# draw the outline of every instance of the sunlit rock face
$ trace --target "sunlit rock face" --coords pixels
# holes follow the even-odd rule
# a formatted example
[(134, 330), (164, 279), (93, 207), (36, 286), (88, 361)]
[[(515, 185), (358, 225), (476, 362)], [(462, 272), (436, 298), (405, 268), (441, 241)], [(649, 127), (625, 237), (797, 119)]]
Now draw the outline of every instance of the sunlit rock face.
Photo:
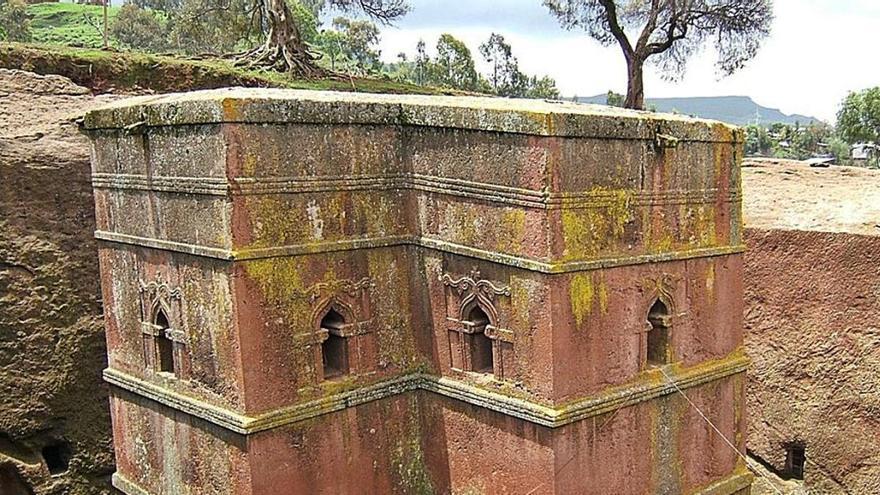
[(113, 483), (125, 493), (472, 493), (676, 493), (747, 494), (752, 480), (739, 455), (745, 451), (744, 379), (748, 362), (742, 351), (742, 258), (739, 167), (741, 135), (725, 124), (560, 102), (231, 89), (130, 100), (89, 114), (84, 123), (93, 143), (93, 178), (108, 344), (113, 424), (118, 467)]

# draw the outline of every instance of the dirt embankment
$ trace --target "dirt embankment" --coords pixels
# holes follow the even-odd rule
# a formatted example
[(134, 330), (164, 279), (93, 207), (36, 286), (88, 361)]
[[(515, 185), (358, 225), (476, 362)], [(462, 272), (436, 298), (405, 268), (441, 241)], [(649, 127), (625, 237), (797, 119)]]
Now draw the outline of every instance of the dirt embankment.
[(777, 472), (786, 472), (790, 448), (805, 449), (804, 480), (806, 493), (839, 494), (880, 493), (880, 453), (877, 448), (880, 431), (880, 343), (880, 172), (847, 167), (812, 169), (800, 163), (763, 164), (743, 169), (747, 252), (745, 258), (745, 313), (746, 347), (754, 363), (748, 385), (749, 449)]
[(87, 139), (80, 135), (72, 119), (91, 107), (115, 96), (94, 97), (89, 90), (59, 76), (41, 76), (23, 71), (0, 69), (0, 284), (0, 494), (87, 494), (108, 492), (106, 478), (114, 471), (106, 390), (100, 375), (106, 363), (96, 249)]

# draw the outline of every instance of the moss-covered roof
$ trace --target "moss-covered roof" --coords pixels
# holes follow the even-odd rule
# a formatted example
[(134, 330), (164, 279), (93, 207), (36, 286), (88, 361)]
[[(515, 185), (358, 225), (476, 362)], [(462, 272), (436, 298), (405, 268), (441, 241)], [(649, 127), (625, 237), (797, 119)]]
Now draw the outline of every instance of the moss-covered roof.
[(628, 110), (613, 107), (558, 101), (455, 96), (401, 95), (251, 88), (226, 88), (213, 90), (140, 97), (120, 101), (88, 113), (85, 120), (86, 130), (121, 128), (139, 125), (152, 126), (233, 123), (378, 124), (453, 128), (549, 136), (618, 138), (623, 139), (654, 139), (659, 133), (684, 141), (722, 141), (741, 140), (735, 128), (720, 122), (694, 119), (677, 115)]

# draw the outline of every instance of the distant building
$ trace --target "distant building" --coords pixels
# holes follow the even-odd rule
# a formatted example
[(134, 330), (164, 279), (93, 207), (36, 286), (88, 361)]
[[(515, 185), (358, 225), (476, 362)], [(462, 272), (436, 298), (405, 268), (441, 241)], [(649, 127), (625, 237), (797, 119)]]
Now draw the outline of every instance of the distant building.
[(851, 159), (858, 161), (868, 161), (878, 156), (878, 151), (880, 151), (880, 146), (872, 143), (861, 143), (851, 146)]

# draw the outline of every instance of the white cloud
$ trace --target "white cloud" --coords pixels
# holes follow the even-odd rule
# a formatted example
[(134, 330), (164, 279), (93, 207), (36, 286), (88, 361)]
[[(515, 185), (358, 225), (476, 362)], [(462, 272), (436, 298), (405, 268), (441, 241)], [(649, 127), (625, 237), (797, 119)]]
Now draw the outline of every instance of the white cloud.
[[(871, 35), (880, 23), (880, 2), (872, 0), (776, 0), (776, 18), (771, 35), (756, 58), (742, 70), (730, 77), (719, 79), (715, 69), (712, 49), (706, 50), (692, 60), (685, 77), (677, 82), (663, 81), (652, 68), (646, 74), (646, 92), (649, 97), (739, 95), (749, 95), (762, 105), (781, 108), (784, 112), (812, 115), (833, 122), (839, 103), (848, 91), (880, 85), (880, 65), (873, 54), (876, 39)], [(406, 19), (397, 27), (384, 28), (381, 46), (384, 58), (392, 61), (401, 50), (412, 54), (420, 37), (431, 46), (441, 33), (448, 32), (466, 42), (479, 62), (477, 47), (494, 31), (502, 33), (512, 45), (524, 72), (554, 76), (563, 94), (587, 96), (602, 93), (610, 89), (622, 92), (626, 86), (625, 64), (617, 46), (603, 47), (583, 34), (556, 29), (548, 21), (550, 15), (540, 5), (540, 0), (493, 1), (471, 0), (467, 3), (412, 0), (417, 11), (422, 10), (409, 28)], [(533, 29), (523, 19), (534, 18)], [(486, 5), (494, 5), (494, 10), (485, 10)]]

